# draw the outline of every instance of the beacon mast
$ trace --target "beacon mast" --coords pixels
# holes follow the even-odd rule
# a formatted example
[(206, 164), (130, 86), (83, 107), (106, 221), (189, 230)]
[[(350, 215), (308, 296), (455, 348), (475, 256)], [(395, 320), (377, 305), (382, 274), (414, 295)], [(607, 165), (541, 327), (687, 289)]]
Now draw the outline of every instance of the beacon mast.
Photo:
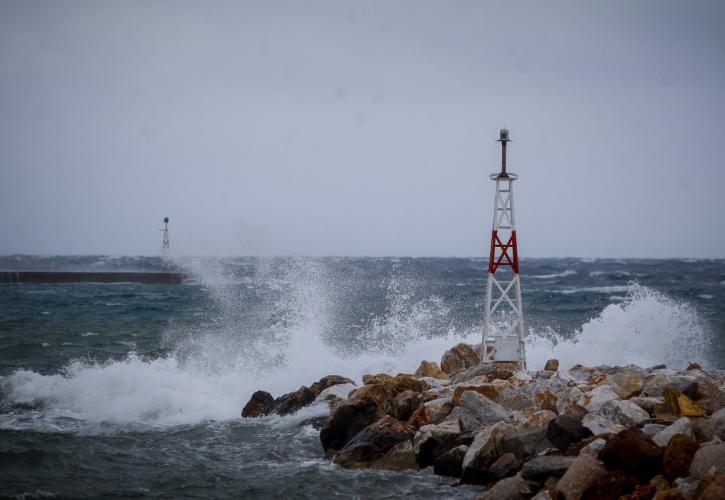
[(170, 267), (168, 259), (169, 247), (169, 234), (168, 227), (169, 217), (164, 217), (163, 221), (165, 225), (163, 229), (163, 236), (161, 258), (161, 272), (168, 272)]
[(517, 179), (517, 175), (506, 171), (506, 150), (509, 140), (509, 131), (501, 128), (499, 140), (502, 148), (502, 157), (501, 172), (489, 175), (496, 183), (496, 187), (486, 293), (486, 299), (481, 358), (482, 363), (508, 366), (517, 370), (526, 370), (526, 363), (524, 337), (524, 324), (522, 311), (517, 242), (514, 211), (513, 182)]

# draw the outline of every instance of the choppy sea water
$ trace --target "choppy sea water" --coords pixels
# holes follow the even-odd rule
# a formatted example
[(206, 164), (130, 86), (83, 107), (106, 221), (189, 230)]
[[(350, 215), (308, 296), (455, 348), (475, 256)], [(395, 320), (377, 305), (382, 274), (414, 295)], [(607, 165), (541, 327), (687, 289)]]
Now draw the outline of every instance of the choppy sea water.
[[(414, 371), (422, 359), (438, 360), (445, 349), (460, 341), (480, 342), (485, 280), (484, 259), (312, 258), (181, 259), (175, 264), (191, 276), (183, 285), (99, 284), (0, 284), (0, 496), (28, 495), (139, 497), (356, 498), (473, 498), (482, 488), (472, 486), (454, 487), (429, 472), (347, 471), (324, 461), (317, 431), (299, 424), (305, 418), (325, 412), (313, 407), (296, 416), (242, 421), (238, 413), (253, 391), (264, 388), (277, 396), (332, 373), (359, 379), (365, 373)], [(725, 261), (528, 259), (521, 264), (524, 313), (529, 334), (527, 353), (531, 370), (541, 368), (547, 358), (557, 357), (565, 368), (575, 363), (685, 366), (691, 360), (713, 368), (725, 368)], [(0, 257), (0, 269), (156, 270), (160, 262), (154, 257)]]

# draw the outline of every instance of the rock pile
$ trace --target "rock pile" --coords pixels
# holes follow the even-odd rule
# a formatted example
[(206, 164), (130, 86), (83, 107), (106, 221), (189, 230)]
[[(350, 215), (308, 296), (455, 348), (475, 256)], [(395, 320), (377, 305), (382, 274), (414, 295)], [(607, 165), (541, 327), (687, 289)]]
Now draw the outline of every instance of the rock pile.
[(326, 456), (345, 468), (377, 468), (398, 471), (431, 467), (436, 474), (458, 478), (460, 483), (483, 485), (481, 499), (612, 499), (724, 499), (725, 491), (725, 372), (707, 371), (695, 364), (680, 372), (658, 366), (650, 368), (577, 365), (568, 370), (559, 370), (558, 361), (550, 360), (543, 371), (527, 373), (480, 365), (476, 348), (462, 343), (444, 353), (440, 364), (424, 360), (415, 374), (366, 375), (360, 388), (344, 377), (328, 376), (314, 384), (275, 399), (261, 390), (253, 395), (241, 415), (251, 417), (277, 413), (284, 416), (312, 403), (328, 403), (331, 414), (321, 422), (320, 439)]

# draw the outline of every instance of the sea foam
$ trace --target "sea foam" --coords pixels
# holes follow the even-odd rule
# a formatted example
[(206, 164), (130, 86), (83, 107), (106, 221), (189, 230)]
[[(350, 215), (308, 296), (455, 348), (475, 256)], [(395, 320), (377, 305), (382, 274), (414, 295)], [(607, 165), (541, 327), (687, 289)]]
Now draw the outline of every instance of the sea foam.
[[(329, 317), (335, 313), (326, 289), (323, 269), (305, 264), (280, 278), (280, 287), (293, 280), (286, 306), (290, 310), (275, 335), (241, 340), (235, 334), (234, 323), (222, 334), (211, 336), (192, 331), (181, 339), (177, 349), (169, 355), (150, 360), (131, 353), (124, 359), (102, 363), (72, 362), (59, 374), (45, 375), (23, 369), (0, 379), (0, 387), (8, 403), (35, 407), (33, 419), (11, 412), (0, 418), (0, 427), (45, 430), (77, 430), (79, 423), (166, 426), (238, 418), (242, 406), (255, 390), (263, 389), (277, 396), (311, 383), (328, 374), (339, 374), (360, 382), (363, 373), (412, 373), (423, 359), (438, 361), (444, 351), (459, 342), (480, 343), (481, 330), (434, 332), (429, 325), (438, 324), (450, 313), (438, 297), (415, 302), (399, 281), (391, 280), (386, 293), (391, 315), (372, 321), (366, 345), (358, 351), (341, 350), (321, 334)], [(693, 306), (670, 298), (657, 291), (632, 283), (624, 301), (606, 306), (599, 315), (582, 325), (573, 337), (532, 331), (526, 341), (529, 369), (541, 369), (548, 358), (558, 358), (564, 370), (576, 363), (649, 366), (663, 362), (680, 369), (690, 361), (706, 362), (705, 328)], [(215, 276), (217, 300), (224, 302), (236, 300), (226, 281)], [(229, 305), (228, 315), (244, 314)]]

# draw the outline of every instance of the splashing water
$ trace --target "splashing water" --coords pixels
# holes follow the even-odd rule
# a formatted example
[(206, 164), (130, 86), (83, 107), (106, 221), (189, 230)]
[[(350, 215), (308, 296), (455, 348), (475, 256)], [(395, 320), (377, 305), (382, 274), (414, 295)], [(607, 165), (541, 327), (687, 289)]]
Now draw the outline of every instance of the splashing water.
[[(280, 266), (259, 265), (255, 277), (241, 280), (243, 287), (239, 293), (239, 281), (224, 274), (215, 262), (207, 274), (203, 263), (195, 262), (194, 268), (219, 311), (212, 323), (169, 333), (167, 340), (175, 345), (170, 355), (149, 359), (130, 353), (125, 360), (102, 363), (71, 363), (61, 374), (44, 375), (23, 369), (0, 379), (0, 388), (8, 401), (18, 405), (39, 405), (32, 422), (4, 415), (0, 427), (36, 427), (40, 420), (46, 428), (58, 429), (66, 419), (94, 423), (138, 424), (161, 426), (238, 418), (242, 404), (259, 388), (277, 396), (330, 374), (340, 374), (359, 381), (364, 373), (411, 373), (423, 359), (438, 361), (445, 350), (459, 342), (480, 343), (480, 329), (474, 326), (464, 329), (440, 328), (455, 321), (447, 302), (434, 294), (421, 295), (416, 285), (397, 272), (390, 279), (384, 296), (386, 315), (371, 315), (363, 326), (357, 325), (364, 333), (352, 339), (354, 329), (343, 329), (335, 317), (355, 287), (341, 281), (318, 261), (299, 258)], [(707, 348), (705, 328), (692, 305), (668, 298), (658, 291), (632, 283), (624, 302), (607, 305), (600, 314), (583, 325), (570, 341), (557, 334), (532, 334), (526, 342), (530, 369), (541, 369), (548, 358), (557, 357), (565, 369), (576, 363), (650, 366), (662, 362), (677, 368), (692, 360), (702, 361)], [(273, 303), (272, 309), (253, 310), (249, 304), (263, 295)]]
[(542, 369), (547, 358), (558, 358), (561, 367), (566, 369), (578, 363), (587, 366), (603, 364), (616, 365), (635, 364), (644, 368), (665, 362), (671, 368), (682, 369), (691, 361), (704, 362), (708, 346), (705, 328), (695, 309), (689, 304), (671, 299), (659, 292), (633, 282), (626, 288), (630, 291), (623, 302), (609, 305), (595, 318), (584, 324), (576, 333), (573, 339), (566, 339), (556, 336), (534, 334), (527, 340), (527, 356), (530, 369)]

